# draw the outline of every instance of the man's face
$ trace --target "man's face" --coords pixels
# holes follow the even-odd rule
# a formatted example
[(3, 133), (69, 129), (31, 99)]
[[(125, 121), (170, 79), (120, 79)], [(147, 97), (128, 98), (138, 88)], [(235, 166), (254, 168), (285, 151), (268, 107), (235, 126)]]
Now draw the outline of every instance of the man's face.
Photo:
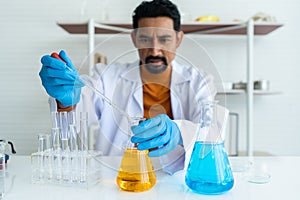
[(141, 63), (144, 65), (149, 72), (156, 74), (160, 73), (166, 70), (175, 56), (176, 50), (180, 44), (181, 40), (182, 40), (183, 32), (176, 32), (173, 27), (173, 20), (168, 17), (158, 17), (154, 18), (143, 18), (139, 20), (138, 25), (139, 29), (132, 31), (132, 38), (135, 45), (138, 49), (138, 51)]

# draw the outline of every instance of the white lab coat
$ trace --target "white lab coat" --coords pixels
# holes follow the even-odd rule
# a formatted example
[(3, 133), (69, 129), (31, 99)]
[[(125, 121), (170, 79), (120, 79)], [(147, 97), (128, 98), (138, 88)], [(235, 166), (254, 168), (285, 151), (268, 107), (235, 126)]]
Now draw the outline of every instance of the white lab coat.
[[(183, 146), (178, 146), (170, 153), (160, 158), (160, 163), (164, 166), (173, 162), (176, 164), (169, 171), (176, 171), (183, 166), (185, 160), (188, 162), (190, 154), (184, 160), (185, 152), (191, 152), (194, 141), (197, 131), (197, 126), (199, 121), (200, 111), (200, 101), (213, 100), (216, 93), (212, 77), (206, 73), (194, 67), (181, 65), (174, 61), (172, 63), (171, 86), (170, 84), (172, 112), (174, 119), (181, 131), (181, 135), (183, 140)], [(129, 64), (113, 64), (106, 66), (99, 64), (95, 66), (94, 73), (92, 80), (92, 85), (100, 91), (116, 105), (123, 110), (127, 112), (129, 116), (143, 116), (143, 98), (142, 83), (140, 75), (139, 61)], [(100, 128), (100, 132), (97, 136), (96, 143), (96, 149), (101, 150), (104, 155), (122, 155), (125, 148), (129, 141), (128, 133), (130, 129), (126, 117), (122, 116), (116, 109), (114, 109), (96, 93), (87, 87), (83, 87), (81, 99), (76, 108), (77, 112), (86, 111), (89, 113), (89, 124), (99, 122)]]

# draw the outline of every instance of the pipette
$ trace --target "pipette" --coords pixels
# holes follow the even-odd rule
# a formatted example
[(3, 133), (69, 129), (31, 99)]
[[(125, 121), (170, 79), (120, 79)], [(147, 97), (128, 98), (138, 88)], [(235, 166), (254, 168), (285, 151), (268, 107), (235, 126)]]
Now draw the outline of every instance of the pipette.
[[(89, 76), (87, 75), (80, 75), (79, 78), (79, 80), (85, 84), (88, 88), (92, 90), (97, 94), (105, 101), (111, 106), (115, 109), (121, 114), (127, 118), (128, 122), (130, 122), (131, 124), (132, 120), (130, 116), (129, 116), (127, 112), (120, 108), (115, 104), (107, 97), (100, 91), (96, 88), (95, 88), (91, 82), (91, 80)], [(51, 57), (55, 58), (62, 61), (66, 63), (58, 54), (54, 52), (54, 53), (51, 54)], [(68, 65), (66, 65), (68, 70), (73, 71)]]

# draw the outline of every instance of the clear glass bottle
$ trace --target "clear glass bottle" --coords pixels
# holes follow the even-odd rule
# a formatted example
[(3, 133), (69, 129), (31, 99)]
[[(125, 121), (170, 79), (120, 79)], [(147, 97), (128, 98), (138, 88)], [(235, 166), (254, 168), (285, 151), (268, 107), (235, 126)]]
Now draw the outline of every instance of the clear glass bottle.
[[(125, 149), (123, 157), (121, 163), (116, 181), (120, 189), (125, 191), (134, 192), (140, 192), (148, 190), (154, 186), (156, 182), (156, 176), (153, 167), (152, 162), (148, 155), (148, 150), (139, 151), (136, 147), (136, 145), (131, 143), (131, 145), (128, 145), (127, 149)], [(132, 118), (131, 126), (136, 126), (143, 118), (136, 117), (138, 118)], [(130, 137), (132, 134), (130, 129), (130, 131)]]
[(218, 123), (218, 107), (217, 102), (207, 102), (201, 105), (202, 112), (200, 125), (201, 127), (196, 140), (186, 174), (185, 179), (186, 185), (192, 190), (197, 193), (204, 194), (220, 194), (225, 192), (231, 189), (234, 184), (234, 180), (231, 168), (221, 135), (224, 127), (223, 124)]

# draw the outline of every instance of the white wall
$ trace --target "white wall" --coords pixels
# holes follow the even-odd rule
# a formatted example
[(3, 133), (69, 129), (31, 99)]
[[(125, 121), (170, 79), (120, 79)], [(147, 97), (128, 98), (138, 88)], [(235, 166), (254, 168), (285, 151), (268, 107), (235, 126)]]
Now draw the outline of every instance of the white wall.
[[(37, 147), (37, 134), (43, 132), (50, 132), (50, 119), (47, 99), (47, 95), (41, 85), (38, 73), (40, 69), (40, 59), (42, 55), (62, 49), (67, 51), (77, 67), (87, 55), (87, 35), (70, 35), (56, 25), (56, 21), (81, 21), (93, 16), (97, 19), (103, 18), (103, 12), (99, 14), (98, 10), (103, 11), (102, 7), (105, 2), (109, 2), (106, 6), (106, 18), (112, 21), (130, 20), (130, 14), (133, 9), (140, 1), (136, 0), (127, 1), (115, 0), (107, 1), (85, 0), (20, 1), (13, 0), (3, 2), (0, 8), (0, 65), (1, 69), (0, 78), (1, 93), (0, 114), (0, 138), (6, 138), (13, 141), (19, 154), (29, 154), (35, 151)], [(178, 5), (185, 14), (185, 19), (193, 19), (199, 16), (209, 14), (218, 15), (222, 21), (231, 21), (235, 18), (246, 20), (260, 10), (277, 17), (278, 22), (285, 23), (283, 27), (268, 35), (255, 38), (254, 62), (255, 66), (254, 75), (255, 79), (263, 78), (271, 81), (271, 88), (283, 92), (279, 95), (261, 96), (255, 96), (254, 101), (255, 105), (254, 114), (254, 151), (261, 151), (276, 155), (300, 155), (300, 136), (299, 132), (300, 128), (299, 117), (300, 105), (298, 101), (300, 97), (300, 89), (297, 83), (300, 70), (298, 66), (300, 62), (300, 41), (299, 37), (300, 29), (298, 25), (300, 16), (298, 9), (300, 5), (299, 1), (293, 0), (226, 0), (221, 1), (213, 0), (208, 1), (200, 0), (177, 0)], [(236, 37), (228, 36), (195, 36), (196, 40), (206, 48), (216, 64), (224, 80), (238, 81), (245, 80), (245, 36)], [(241, 151), (245, 150), (245, 96), (241, 95), (227, 96), (228, 106), (232, 111), (240, 113), (241, 120), (240, 139)], [(97, 36), (97, 43), (105, 40), (106, 36)], [(121, 44), (113, 44), (111, 49), (117, 48)], [(188, 50), (192, 54), (197, 54), (192, 49)]]

